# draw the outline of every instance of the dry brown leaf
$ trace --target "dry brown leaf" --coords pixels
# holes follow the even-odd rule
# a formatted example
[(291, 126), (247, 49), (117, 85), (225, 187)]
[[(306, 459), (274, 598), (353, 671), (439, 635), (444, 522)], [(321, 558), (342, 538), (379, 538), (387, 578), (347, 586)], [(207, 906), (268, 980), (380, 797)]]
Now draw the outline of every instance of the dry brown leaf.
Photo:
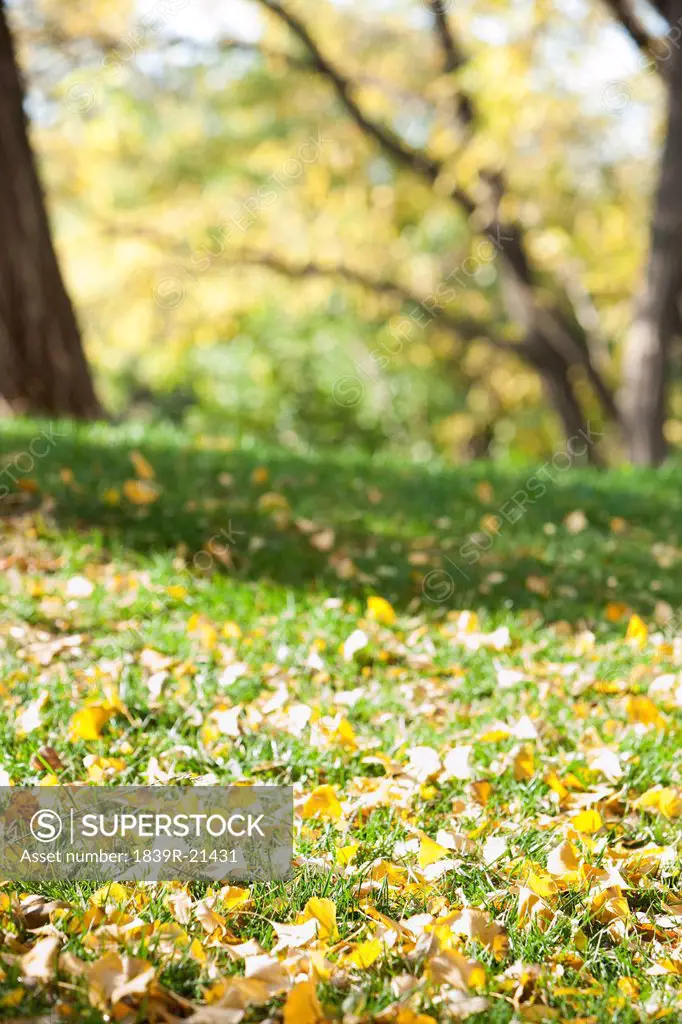
[(32, 949), (21, 957), (20, 966), (23, 979), (27, 982), (40, 982), (46, 985), (55, 977), (59, 952), (61, 945), (60, 937), (53, 936), (47, 936), (40, 939)]

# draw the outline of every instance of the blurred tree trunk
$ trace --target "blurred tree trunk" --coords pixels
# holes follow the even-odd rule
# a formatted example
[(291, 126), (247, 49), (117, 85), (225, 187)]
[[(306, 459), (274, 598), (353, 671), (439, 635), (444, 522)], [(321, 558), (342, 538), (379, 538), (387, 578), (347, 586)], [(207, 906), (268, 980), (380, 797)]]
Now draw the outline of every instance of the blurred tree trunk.
[(6, 412), (92, 418), (101, 412), (82, 347), (78, 324), (62, 278), (52, 242), (43, 194), (29, 140), (23, 104), (23, 87), (11, 39), (4, 0), (0, 1), (0, 218), (3, 245), (0, 251), (0, 403)]
[[(663, 429), (665, 420), (670, 350), (674, 339), (680, 332), (680, 300), (682, 296), (682, 52), (676, 42), (670, 49), (670, 56), (666, 63), (666, 79), (668, 87), (667, 131), (653, 216), (649, 258), (643, 290), (625, 348), (623, 377), (622, 404), (629, 458), (634, 464), (657, 465), (665, 458), (666, 445)], [(669, 14), (670, 23), (677, 23), (682, 16), (682, 0), (671, 0)]]

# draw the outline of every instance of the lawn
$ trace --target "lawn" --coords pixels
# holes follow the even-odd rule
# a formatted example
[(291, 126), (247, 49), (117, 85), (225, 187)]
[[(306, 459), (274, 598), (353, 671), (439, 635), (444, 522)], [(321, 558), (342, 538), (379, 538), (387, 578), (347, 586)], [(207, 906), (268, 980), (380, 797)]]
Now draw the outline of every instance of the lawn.
[(0, 537), (0, 694), (0, 778), (5, 785), (258, 782), (295, 787), (295, 869), (289, 881), (225, 887), (202, 884), (28, 886), (0, 881), (0, 1015), (10, 1019), (169, 1021), (178, 1018), (213, 1024), (281, 1018), (290, 1024), (379, 1020), (407, 1024), (449, 1021), (682, 1019), (682, 894), (678, 829), (682, 810), (682, 575), (682, 471), (547, 470), (541, 494), (535, 469), (479, 464), (457, 468), (343, 454), (294, 455), (279, 449), (242, 449), (225, 438), (190, 438), (168, 429), (3, 424)]

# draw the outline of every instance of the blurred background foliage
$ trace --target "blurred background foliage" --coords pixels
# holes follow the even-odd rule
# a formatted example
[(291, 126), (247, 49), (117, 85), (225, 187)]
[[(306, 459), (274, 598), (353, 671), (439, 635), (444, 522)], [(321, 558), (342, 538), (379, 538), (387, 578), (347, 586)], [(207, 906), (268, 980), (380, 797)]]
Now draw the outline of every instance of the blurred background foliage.
[[(395, 328), (406, 319), (399, 297), (329, 275), (288, 276), (268, 267), (243, 264), (244, 249), (291, 267), (342, 264), (372, 279), (398, 281), (409, 293), (427, 296), (454, 273), (452, 311), (506, 331), (495, 261), (476, 260), (477, 241), (444, 191), (441, 203), (416, 176), (390, 165), (343, 114), (331, 91), (300, 66), (306, 59), (288, 32), (250, 0), (183, 0), (138, 4), (130, 0), (16, 0), (10, 7), (28, 80), (33, 139), (48, 194), (57, 244), (104, 402), (115, 414), (181, 422), (199, 432), (268, 438), (297, 450), (344, 443), (374, 450), (393, 447), (425, 459), (433, 450), (457, 460), (474, 455), (539, 458), (560, 440), (560, 432), (531, 369), (479, 338), (468, 342), (436, 325), (416, 326), (399, 346)], [(360, 84), (364, 106), (453, 167), (450, 179), (474, 190), (480, 169), (502, 164), (509, 180), (504, 213), (523, 222), (536, 263), (564, 286), (584, 315), (602, 325), (605, 364), (616, 367), (645, 251), (662, 99), (660, 82), (639, 67), (631, 48), (602, 6), (589, 0), (463, 0), (457, 4), (457, 25), (471, 58), (458, 73), (441, 75), (427, 7), (415, 0), (295, 1), (329, 56)], [(464, 140), (451, 110), (460, 86), (475, 96), (482, 121), (473, 139)], [(682, 442), (682, 394), (675, 393), (667, 432), (671, 441)], [(468, 258), (479, 264), (473, 276), (457, 272)], [(358, 380), (352, 392), (337, 383)]]

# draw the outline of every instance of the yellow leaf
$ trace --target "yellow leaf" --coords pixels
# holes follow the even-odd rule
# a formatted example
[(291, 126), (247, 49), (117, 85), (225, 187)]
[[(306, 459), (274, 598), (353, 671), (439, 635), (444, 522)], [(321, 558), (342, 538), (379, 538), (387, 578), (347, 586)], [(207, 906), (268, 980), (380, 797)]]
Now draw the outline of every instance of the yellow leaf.
[(360, 847), (360, 843), (352, 843), (339, 848), (335, 851), (335, 856), (336, 862), (342, 866), (346, 866), (354, 860)]
[(508, 739), (511, 734), (508, 728), (501, 725), (498, 727), (494, 727), (482, 733), (478, 738), (478, 742), (495, 743)]
[(622, 976), (618, 981), (618, 989), (630, 999), (637, 999), (640, 992), (640, 987), (638, 982), (634, 978), (627, 976)]
[(199, 901), (195, 906), (195, 915), (205, 932), (211, 936), (215, 935), (224, 936), (226, 925), (226, 918), (214, 910), (213, 907), (208, 905), (214, 901), (205, 899)]
[(357, 739), (350, 723), (344, 716), (339, 722), (333, 737), (340, 745), (348, 750), (355, 751), (358, 746)]
[(527, 887), (523, 886), (519, 891), (519, 898), (517, 912), (517, 925), (521, 928), (527, 928), (533, 925), (541, 932), (547, 931), (554, 919), (554, 914), (547, 902)]
[(679, 817), (682, 813), (682, 797), (679, 792), (671, 787), (656, 787), (649, 790), (637, 799), (635, 806), (639, 808), (658, 811), (668, 819)]
[(336, 924), (336, 905), (331, 899), (316, 897), (311, 897), (305, 907), (299, 923), (304, 923), (312, 918), (318, 921), (317, 938), (326, 942), (334, 942), (338, 936), (338, 932)]
[(367, 610), (370, 617), (383, 624), (389, 626), (394, 624), (396, 620), (396, 614), (391, 604), (383, 598), (378, 596), (369, 596), (367, 603)]
[(546, 578), (531, 574), (526, 578), (526, 586), (529, 591), (544, 597), (549, 597), (551, 591), (550, 588), (550, 581)]
[(284, 1024), (324, 1024), (326, 1019), (316, 993), (316, 986), (314, 981), (308, 981), (300, 982), (293, 987), (288, 994), (284, 1005), (283, 1016)]
[(656, 724), (664, 724), (665, 720), (652, 700), (648, 697), (644, 695), (632, 695), (627, 698), (626, 704), (626, 708), (629, 720), (634, 723), (649, 725)]
[(193, 613), (187, 622), (187, 632), (189, 636), (198, 638), (202, 646), (207, 650), (211, 650), (216, 646), (218, 638), (218, 632), (214, 625), (197, 613)]
[(106, 883), (90, 897), (91, 901), (95, 906), (100, 907), (110, 903), (124, 904), (129, 900), (132, 894), (132, 890), (118, 882)]
[(501, 528), (501, 520), (498, 516), (491, 514), (486, 514), (480, 521), (481, 528), (491, 534), (496, 534), (500, 532)]
[(143, 480), (150, 480), (154, 479), (155, 475), (154, 469), (142, 454), (138, 451), (134, 451), (130, 453), (130, 458), (135, 470), (137, 476)]
[(408, 876), (406, 869), (385, 859), (374, 863), (370, 872), (370, 878), (376, 882), (382, 882), (385, 880), (390, 885), (402, 887), (406, 884)]
[(80, 740), (91, 741), (101, 738), (102, 731), (114, 711), (101, 704), (91, 704), (74, 713), (69, 724), (69, 739), (73, 742)]
[(437, 1024), (436, 1019), (430, 1015), (418, 1013), (407, 1007), (400, 1008), (395, 1019), (395, 1024)]
[(88, 779), (93, 782), (100, 783), (107, 778), (111, 778), (125, 770), (127, 764), (123, 759), (117, 758), (97, 757), (89, 755), (84, 760), (87, 772)]
[(548, 900), (554, 897), (557, 892), (557, 885), (553, 878), (548, 874), (535, 872), (531, 872), (525, 883), (526, 887), (536, 895), (544, 899)]
[(106, 709), (113, 712), (120, 711), (124, 714), (128, 714), (128, 710), (126, 706), (122, 701), (117, 686), (111, 681), (105, 681), (102, 688), (104, 692), (105, 699), (101, 705)]
[(129, 1013), (129, 1000), (136, 1002), (144, 998), (155, 977), (155, 969), (151, 964), (144, 960), (126, 955), (124, 957), (111, 950), (97, 961), (87, 964), (85, 969), (88, 980), (88, 996), (92, 1005), (105, 1012), (108, 1018), (113, 1007), (112, 1019), (121, 1020)]
[(16, 1008), (22, 1001), (27, 994), (24, 988), (17, 988), (12, 989), (0, 998), (0, 1006), (7, 1008)]
[(600, 815), (595, 809), (586, 809), (575, 816), (571, 821), (572, 826), (579, 832), (586, 834), (591, 834), (597, 832), (602, 826), (602, 820)]
[(662, 970), (677, 976), (682, 976), (682, 963), (679, 959), (665, 958), (662, 960), (657, 962), (657, 967), (664, 969)]
[(446, 949), (428, 959), (427, 968), (428, 977), (438, 985), (449, 985), (460, 991), (482, 988), (485, 984), (486, 978), (485, 969), (480, 962), (468, 959), (464, 954), (452, 949)]
[(641, 649), (645, 646), (648, 636), (648, 630), (646, 625), (638, 615), (633, 614), (630, 618), (627, 629), (625, 639), (632, 642)]
[(439, 920), (440, 927), (447, 928), (453, 933), (465, 936), (471, 940), (475, 940), (488, 947), (498, 959), (505, 955), (509, 945), (507, 934), (505, 928), (494, 921), (486, 911), (476, 908), (467, 907)]
[(622, 602), (608, 602), (606, 609), (606, 619), (610, 622), (614, 623), (619, 621), (628, 613), (628, 605)]
[(342, 815), (342, 809), (337, 797), (334, 789), (331, 785), (325, 784), (317, 787), (308, 798), (302, 809), (302, 815), (309, 818), (317, 816), (335, 821), (340, 819)]
[(525, 744), (517, 754), (513, 763), (513, 773), (515, 781), (527, 781), (533, 778), (535, 770), (534, 753), (532, 746)]
[(494, 499), (494, 492), (489, 482), (485, 481), (480, 481), (475, 488), (475, 492), (480, 501), (489, 505)]
[(254, 469), (251, 475), (251, 480), (252, 484), (257, 485), (265, 483), (269, 477), (269, 470), (265, 467), (261, 466)]
[(132, 503), (136, 505), (146, 505), (151, 504), (157, 501), (159, 496), (159, 492), (157, 487), (145, 480), (131, 480), (124, 481), (123, 487), (123, 491), (127, 499)]
[(555, 772), (551, 771), (544, 777), (544, 780), (549, 787), (558, 795), (561, 800), (568, 796), (569, 790)]
[(259, 497), (258, 502), (258, 507), (261, 511), (270, 512), (280, 510), (287, 511), (290, 507), (288, 500), (285, 496), (277, 492), (267, 492)]
[(222, 904), (229, 910), (234, 909), (248, 902), (250, 898), (250, 889), (246, 889), (234, 886), (226, 886), (219, 891), (219, 898)]
[(343, 958), (343, 963), (352, 965), (362, 969), (366, 969), (374, 963), (382, 953), (383, 945), (381, 941), (377, 939), (372, 939), (356, 944), (350, 953)]
[(630, 917), (630, 909), (626, 899), (618, 886), (610, 886), (605, 890), (596, 894), (590, 904), (590, 912), (594, 914), (596, 919), (599, 923), (606, 924), (619, 920), (624, 921)]
[(188, 951), (190, 956), (199, 963), (204, 964), (207, 960), (207, 955), (198, 939), (195, 938), (191, 940)]
[(421, 838), (421, 843), (418, 856), (419, 867), (423, 868), (444, 858), (450, 855), (450, 851), (446, 848), (434, 841), (424, 834)]
[(492, 785), (486, 780), (479, 780), (471, 783), (471, 789), (474, 800), (481, 805), (485, 806), (490, 798), (492, 791)]
[(575, 774), (571, 772), (567, 772), (563, 777), (563, 781), (565, 785), (569, 790), (571, 789), (581, 791), (585, 791), (586, 787)]

